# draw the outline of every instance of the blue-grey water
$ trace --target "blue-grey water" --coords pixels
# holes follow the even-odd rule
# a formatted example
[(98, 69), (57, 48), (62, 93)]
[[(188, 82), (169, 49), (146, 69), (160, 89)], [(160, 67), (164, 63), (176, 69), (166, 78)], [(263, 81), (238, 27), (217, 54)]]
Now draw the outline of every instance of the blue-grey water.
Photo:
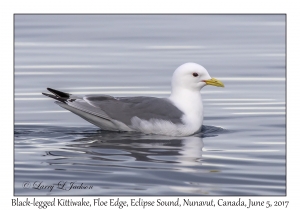
[[(15, 15), (14, 21), (15, 75), (15, 96), (14, 181), (15, 195), (286, 195), (286, 128), (285, 91), (286, 85), (285, 72), (285, 15)], [(202, 91), (204, 107), (204, 125), (201, 133), (186, 137), (173, 137), (126, 132), (113, 132), (103, 131), (71, 113), (59, 107), (50, 99), (41, 94), (48, 87), (79, 95), (92, 94), (107, 94), (115, 96), (140, 96), (169, 97), (172, 72), (180, 65), (187, 62), (195, 62), (204, 66), (212, 76), (224, 82), (225, 88), (207, 86)], [(91, 188), (65, 190), (71, 182)]]

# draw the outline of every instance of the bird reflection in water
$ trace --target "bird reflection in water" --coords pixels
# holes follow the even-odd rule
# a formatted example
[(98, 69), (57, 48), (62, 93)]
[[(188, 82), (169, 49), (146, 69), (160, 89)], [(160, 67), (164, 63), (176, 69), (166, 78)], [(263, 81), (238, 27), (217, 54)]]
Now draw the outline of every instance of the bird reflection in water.
[[(182, 137), (173, 137), (157, 135), (147, 135), (139, 133), (125, 132), (118, 133), (102, 131), (99, 131), (95, 133), (78, 133), (76, 134), (84, 137), (72, 141), (64, 145), (64, 147), (57, 151), (49, 151), (47, 155), (55, 156), (59, 156), (59, 159), (51, 159), (47, 161), (52, 165), (57, 163), (59, 168), (62, 162), (66, 161), (69, 164), (77, 164), (82, 161), (80, 159), (82, 156), (85, 160), (81, 163), (87, 163), (86, 158), (89, 158), (88, 164), (103, 165), (113, 165), (117, 167), (131, 167), (143, 169), (151, 168), (155, 165), (150, 163), (156, 162), (155, 167), (158, 167), (157, 163), (161, 163), (162, 168), (167, 168), (171, 167), (175, 170), (190, 171), (198, 170), (190, 166), (201, 165), (202, 156), (204, 144), (203, 142), (203, 138), (211, 136), (216, 136), (216, 132), (223, 130), (212, 126), (205, 126), (201, 133), (192, 136)], [(142, 164), (130, 164), (133, 162), (138, 162), (139, 160)], [(69, 133), (74, 135), (75, 133)]]
[(217, 171), (219, 169), (207, 164), (207, 160), (203, 157), (203, 153), (204, 144), (203, 139), (208, 140), (210, 136), (215, 136), (225, 131), (221, 128), (210, 126), (204, 126), (200, 133), (192, 136), (182, 137), (175, 137), (156, 135), (146, 135), (141, 133), (125, 132), (118, 133), (114, 132), (89, 130), (82, 130), (74, 132), (75, 129), (69, 129), (63, 132), (69, 140), (71, 135), (74, 140), (63, 141), (50, 151), (46, 152), (46, 161), (53, 170), (58, 172), (55, 176), (61, 177), (70, 176), (79, 181), (96, 187), (89, 194), (105, 193), (103, 194), (152, 194), (147, 191), (150, 189), (161, 194), (168, 189), (178, 193), (186, 193), (205, 194), (210, 191), (211, 186), (205, 187), (198, 187), (213, 170)]

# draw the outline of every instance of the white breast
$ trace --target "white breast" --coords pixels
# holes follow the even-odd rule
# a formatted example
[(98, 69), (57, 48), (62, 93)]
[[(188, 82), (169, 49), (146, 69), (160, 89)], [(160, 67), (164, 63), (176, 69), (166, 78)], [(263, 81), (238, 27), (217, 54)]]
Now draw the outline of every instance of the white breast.
[(200, 129), (202, 125), (203, 121), (203, 107), (202, 100), (200, 92), (190, 92), (188, 91), (181, 94), (176, 93), (178, 94), (175, 95), (171, 95), (169, 99), (173, 102), (173, 104), (181, 110), (184, 114), (182, 118), (183, 123), (184, 122), (185, 126), (189, 129), (191, 133), (194, 133)]
[(137, 117), (133, 117), (131, 120), (131, 124), (130, 128), (136, 131), (142, 132), (148, 134), (158, 134), (172, 136), (188, 136), (194, 133), (194, 129), (193, 129), (189, 126), (185, 124), (175, 124), (170, 121), (163, 120), (157, 119), (144, 120)]

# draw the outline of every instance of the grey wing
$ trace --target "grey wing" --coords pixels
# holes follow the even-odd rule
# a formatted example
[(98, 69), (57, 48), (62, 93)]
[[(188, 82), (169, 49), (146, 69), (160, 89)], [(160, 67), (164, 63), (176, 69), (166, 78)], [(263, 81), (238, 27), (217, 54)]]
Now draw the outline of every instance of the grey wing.
[[(78, 96), (68, 93), (57, 90), (51, 88), (47, 88), (47, 90), (54, 94), (54, 95), (46, 93), (42, 93), (42, 94), (59, 101), (59, 105), (64, 107), (65, 108), (72, 107), (79, 110), (102, 118), (107, 120), (111, 120), (111, 118), (104, 112), (98, 107), (99, 108), (92, 106), (85, 101), (82, 97)], [(113, 97), (106, 95), (96, 95), (96, 97), (99, 97), (104, 99), (109, 98), (113, 98)], [(62, 105), (62, 104), (66, 104), (69, 106)]]
[[(42, 94), (47, 96), (56, 100), (55, 103), (79, 116), (93, 124), (103, 129), (108, 130), (121, 130), (130, 131), (131, 129), (127, 126), (120, 123), (116, 122), (107, 115), (104, 111), (97, 107), (95, 107), (84, 101), (82, 97), (77, 96), (64, 92), (50, 88), (46, 88), (53, 94), (46, 93), (42, 93)], [(101, 97), (106, 98), (110, 98), (110, 96), (101, 95)]]
[(83, 99), (79, 99), (73, 100), (72, 99), (65, 102), (65, 103), (72, 107), (73, 107), (87, 113), (100, 117), (107, 120), (112, 120), (101, 108), (93, 106)]
[(157, 119), (170, 121), (175, 124), (182, 123), (181, 119), (184, 113), (176, 107), (172, 103), (169, 99), (162, 98), (148, 97), (122, 97), (116, 98), (109, 96), (103, 95), (99, 95), (95, 96), (93, 95), (89, 95), (84, 97), (82, 99), (92, 106), (96, 108), (100, 109), (111, 118), (117, 120), (126, 124), (130, 126), (132, 117), (137, 117), (144, 120)]
[(69, 99), (63, 102), (58, 101), (54, 102), (56, 103), (60, 106), (70, 111), (91, 123), (99, 127), (104, 130), (127, 131), (131, 131), (131, 129), (127, 126), (121, 123), (117, 122), (107, 115), (101, 108), (95, 107), (86, 102), (85, 100), (81, 99)]

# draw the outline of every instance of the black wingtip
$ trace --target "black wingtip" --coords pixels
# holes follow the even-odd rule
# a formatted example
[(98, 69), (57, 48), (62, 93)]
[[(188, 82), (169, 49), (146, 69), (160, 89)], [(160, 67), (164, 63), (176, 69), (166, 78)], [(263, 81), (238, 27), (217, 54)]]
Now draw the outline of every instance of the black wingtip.
[(51, 94), (45, 93), (41, 93), (46, 96), (54, 99), (58, 101), (64, 102), (67, 100), (64, 99)]
[(48, 91), (54, 94), (59, 97), (65, 98), (69, 98), (70, 94), (56, 90), (51, 88), (47, 88)]

